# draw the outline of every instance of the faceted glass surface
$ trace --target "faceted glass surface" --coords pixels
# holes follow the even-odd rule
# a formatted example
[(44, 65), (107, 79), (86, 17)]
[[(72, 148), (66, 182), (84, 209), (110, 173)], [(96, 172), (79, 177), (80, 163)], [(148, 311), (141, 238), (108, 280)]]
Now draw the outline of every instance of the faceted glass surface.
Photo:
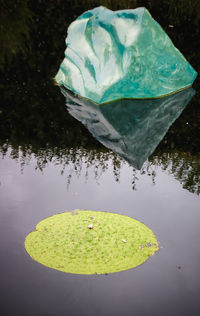
[(65, 57), (55, 78), (58, 84), (63, 86), (80, 96), (88, 98), (99, 104), (122, 98), (153, 98), (165, 96), (187, 87), (191, 85), (196, 77), (197, 73), (173, 44), (168, 36), (157, 22), (152, 17), (148, 11), (144, 8), (131, 9), (118, 11), (112, 11), (104, 7), (98, 7), (84, 13), (79, 17), (69, 26), (66, 41), (66, 46)]

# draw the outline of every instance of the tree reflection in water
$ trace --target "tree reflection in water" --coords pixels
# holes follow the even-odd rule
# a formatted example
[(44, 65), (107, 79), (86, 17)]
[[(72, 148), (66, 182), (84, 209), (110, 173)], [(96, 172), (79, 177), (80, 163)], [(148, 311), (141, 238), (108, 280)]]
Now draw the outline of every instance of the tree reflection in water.
[(188, 152), (183, 152), (171, 151), (173, 152), (160, 154), (156, 156), (153, 156), (150, 160), (153, 165), (157, 165), (161, 167), (165, 171), (173, 175), (175, 179), (181, 183), (183, 188), (191, 192), (200, 195), (200, 154), (195, 155)]
[[(50, 163), (60, 168), (60, 174), (66, 177), (67, 185), (69, 187), (73, 177), (77, 177), (84, 176), (86, 181), (88, 180), (89, 172), (93, 174), (95, 180), (98, 184), (102, 175), (112, 166), (112, 172), (116, 182), (120, 182), (120, 171), (124, 164), (125, 166), (125, 161), (117, 155), (111, 151), (106, 149), (102, 150), (95, 149), (77, 148), (68, 148), (50, 147), (37, 149), (30, 145), (14, 147), (7, 143), (0, 146), (0, 153), (2, 157), (8, 156), (19, 164), (22, 172), (31, 162), (35, 164), (35, 170), (43, 171), (48, 165)], [(182, 184), (182, 187), (187, 190), (198, 195), (200, 194), (200, 154), (193, 155), (195, 154), (173, 151), (166, 153), (156, 153), (150, 157), (144, 164), (142, 168), (138, 170), (132, 167), (132, 181), (131, 185), (133, 190), (137, 190), (137, 183), (142, 175), (147, 175), (151, 177), (152, 184), (156, 184), (156, 170), (160, 167), (164, 171), (171, 175)]]
[[(33, 156), (36, 161), (36, 168), (42, 171), (51, 162), (60, 166), (62, 174), (70, 179), (75, 175), (83, 172), (83, 164), (89, 169), (92, 165), (97, 181), (106, 168), (111, 160), (116, 181), (119, 181), (120, 171), (123, 164), (123, 160), (104, 147), (93, 138), (87, 130), (66, 113), (64, 101), (57, 87), (53, 86), (52, 78), (54, 77), (63, 58), (67, 28), (72, 21), (83, 12), (101, 4), (115, 10), (126, 8), (134, 8), (145, 4), (147, 8), (168, 34), (173, 42), (195, 69), (199, 72), (199, 49), (200, 39), (199, 35), (200, 7), (200, 1), (185, 0), (178, 2), (174, 0), (164, 1), (158, 5), (156, 1), (124, 0), (117, 1), (104, 0), (68, 1), (60, 0), (47, 2), (43, 0), (29, 1), (16, 0), (14, 4), (12, 0), (1, 0), (0, 33), (1, 48), (0, 55), (2, 62), (0, 66), (2, 97), (0, 107), (0, 151), (2, 156), (7, 154), (20, 163), (22, 170), (30, 161)], [(200, 142), (199, 134), (200, 130), (200, 101), (198, 90), (191, 102), (182, 113), (180, 118), (173, 124), (165, 137), (139, 172), (133, 168), (133, 188), (137, 188), (137, 182), (140, 174), (150, 174), (153, 182), (156, 182), (156, 165), (171, 173), (181, 182), (183, 187), (192, 192), (199, 194), (200, 178), (199, 154)], [(197, 79), (193, 88), (199, 89)]]

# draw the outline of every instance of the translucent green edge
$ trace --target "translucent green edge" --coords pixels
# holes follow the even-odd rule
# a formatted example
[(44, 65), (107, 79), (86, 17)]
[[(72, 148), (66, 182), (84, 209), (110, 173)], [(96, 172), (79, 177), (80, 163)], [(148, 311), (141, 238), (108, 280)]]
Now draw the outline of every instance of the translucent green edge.
[[(81, 210), (76, 212), (67, 212), (58, 214), (45, 219), (38, 223), (35, 230), (28, 235), (25, 240), (25, 249), (32, 259), (48, 267), (64, 272), (78, 274), (101, 274), (117, 272), (133, 268), (143, 263), (159, 249), (157, 240), (153, 232), (146, 226), (142, 223), (130, 217), (113, 213), (94, 211)], [(87, 227), (92, 224), (92, 228)]]
[(127, 97), (116, 99), (109, 101), (101, 103), (98, 103), (91, 99), (86, 97), (84, 97), (74, 92), (68, 88), (63, 85), (64, 84), (59, 85), (55, 79), (56, 85), (60, 86), (60, 87), (70, 91), (70, 92), (74, 94), (74, 96), (86, 101), (89, 101), (94, 104), (99, 106), (109, 104), (116, 101), (123, 100), (151, 100), (164, 98), (177, 93), (181, 91), (185, 90), (192, 86), (192, 84), (191, 84), (187, 86), (182, 88), (175, 91), (170, 92), (170, 93), (155, 97), (147, 98), (125, 98)]

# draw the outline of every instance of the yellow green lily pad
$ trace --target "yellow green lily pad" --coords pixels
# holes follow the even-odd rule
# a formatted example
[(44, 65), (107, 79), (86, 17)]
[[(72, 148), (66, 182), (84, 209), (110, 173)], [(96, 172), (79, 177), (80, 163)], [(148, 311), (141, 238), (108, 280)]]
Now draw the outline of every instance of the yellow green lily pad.
[(28, 235), (25, 240), (25, 246), (26, 250), (31, 257), (38, 262), (48, 267), (68, 273), (85, 274), (100, 274), (117, 272), (133, 268), (143, 263), (159, 249), (157, 240), (153, 232), (146, 226), (142, 223), (130, 217), (114, 213), (95, 211), (80, 210), (76, 211), (60, 213), (45, 219), (38, 223), (35, 230)]

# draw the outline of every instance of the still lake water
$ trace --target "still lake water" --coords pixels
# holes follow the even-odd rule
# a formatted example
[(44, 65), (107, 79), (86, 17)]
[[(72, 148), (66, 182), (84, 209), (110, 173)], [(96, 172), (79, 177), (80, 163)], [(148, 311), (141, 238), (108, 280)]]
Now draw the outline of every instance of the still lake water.
[[(28, 18), (37, 22), (22, 28), (34, 36), (38, 36), (36, 41), (27, 40), (23, 53), (19, 51), (15, 58), (4, 61), (5, 79), (2, 84), (4, 92), (0, 109), (0, 267), (1, 274), (0, 291), (0, 316), (37, 316), (94, 315), (117, 316), (198, 315), (200, 306), (199, 296), (200, 290), (200, 228), (200, 162), (199, 143), (200, 101), (198, 80), (194, 86), (196, 93), (180, 115), (172, 125), (155, 150), (144, 163), (141, 170), (136, 170), (134, 166), (105, 147), (96, 140), (81, 123), (70, 116), (65, 105), (66, 101), (51, 79), (55, 74), (63, 57), (65, 36), (68, 23), (82, 12), (83, 8), (75, 8), (72, 15), (64, 11), (61, 4), (57, 4), (60, 17), (57, 23), (61, 26), (56, 32), (47, 28), (48, 22), (55, 23), (56, 12), (53, 4), (49, 6), (49, 11), (44, 13), (42, 5), (36, 9), (30, 5), (25, 8), (26, 0), (10, 13), (19, 17), (17, 21), (22, 21), (23, 10)], [(46, 267), (32, 260), (26, 252), (24, 246), (25, 236), (35, 229), (35, 225), (43, 219), (57, 213), (75, 209), (84, 209), (118, 213), (136, 218), (152, 229), (159, 242), (160, 250), (139, 267), (125, 271), (106, 275), (79, 275), (63, 273)], [(191, 38), (188, 47), (184, 47), (183, 36), (177, 36), (176, 28), (166, 28), (176, 45), (192, 63), (195, 69), (199, 72), (198, 52), (195, 48), (198, 42), (194, 32), (183, 28), (184, 38)], [(164, 11), (159, 12), (154, 8), (154, 17), (162, 21), (161, 16), (166, 25), (172, 24), (173, 12), (166, 17)], [(181, 19), (177, 22), (178, 31), (181, 25)]]
[[(156, 167), (156, 184), (152, 183), (151, 177), (146, 174), (138, 175), (137, 190), (132, 190), (132, 168), (125, 162), (120, 170), (120, 181), (116, 182), (113, 173), (113, 167), (112, 158), (107, 161), (108, 167), (96, 181), (95, 179), (94, 168), (83, 163), (81, 174), (72, 176), (70, 185), (67, 185), (65, 174), (74, 168), (73, 162), (69, 164), (65, 173), (61, 176), (59, 164), (49, 163), (43, 172), (34, 169), (38, 162), (34, 157), (30, 159), (29, 164), (24, 167), (23, 174), (20, 170), (20, 164), (7, 155), (1, 162), (1, 185), (0, 189), (1, 209), (1, 228), (0, 232), (1, 254), (1, 260), (0, 265), (2, 273), (1, 282), (1, 307), (4, 311), (2, 315), (128, 315), (132, 315), (133, 309), (135, 315), (159, 315), (162, 309), (164, 315), (197, 315), (199, 307), (199, 299), (200, 284), (199, 280), (200, 270), (199, 262), (200, 256), (200, 249), (199, 245), (200, 235), (199, 225), (200, 217), (200, 197), (181, 188), (181, 184), (167, 172), (163, 172), (160, 167)], [(134, 269), (118, 273), (106, 275), (84, 276), (67, 274), (53, 270), (33, 261), (24, 250), (24, 239), (40, 220), (59, 212), (75, 209), (75, 208), (96, 210), (111, 211), (130, 216), (143, 222), (153, 230), (160, 244), (160, 250), (144, 264)], [(88, 172), (88, 177), (86, 182), (85, 175), (86, 168)]]

